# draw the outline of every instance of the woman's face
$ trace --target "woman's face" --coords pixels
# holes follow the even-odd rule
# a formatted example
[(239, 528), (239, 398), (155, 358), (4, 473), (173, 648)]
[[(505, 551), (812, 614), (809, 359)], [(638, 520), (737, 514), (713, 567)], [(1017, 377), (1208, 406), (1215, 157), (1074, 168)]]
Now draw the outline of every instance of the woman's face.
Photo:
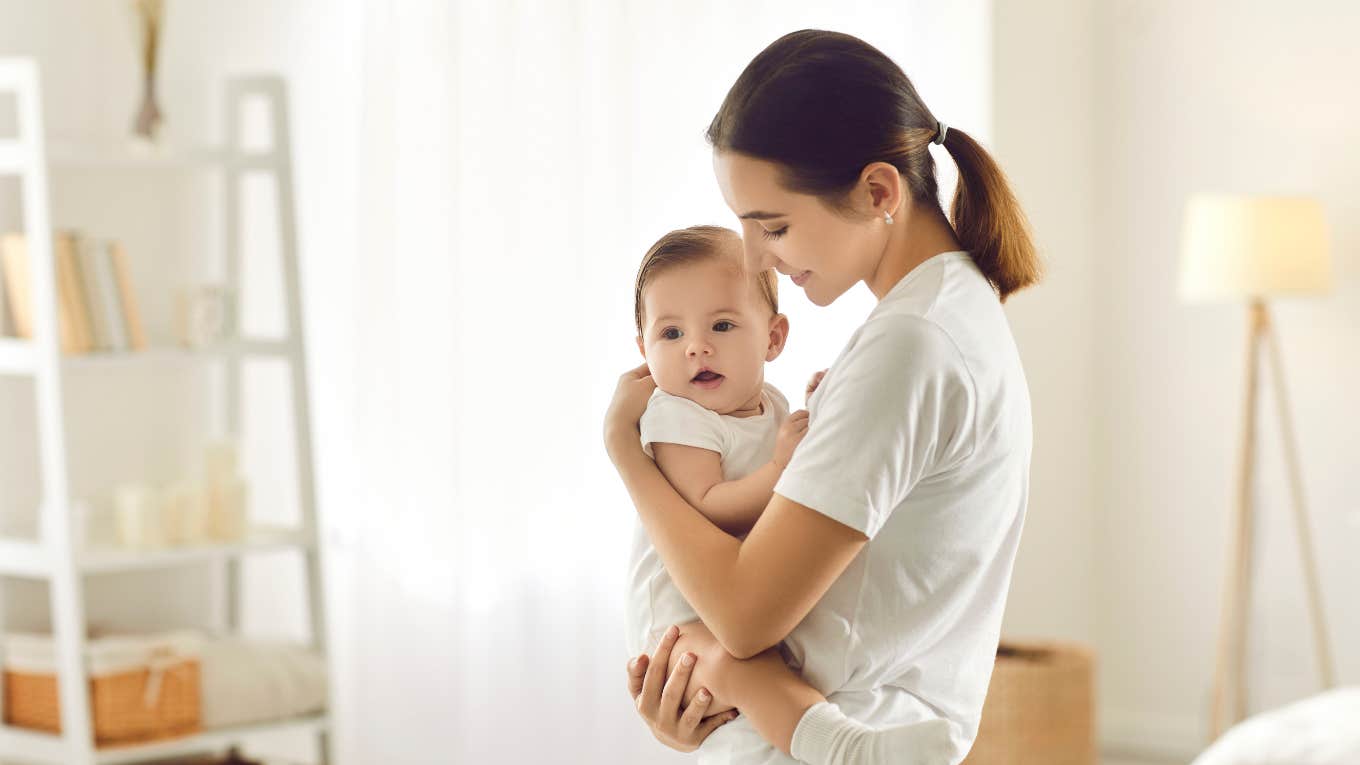
[(726, 202), (741, 221), (747, 269), (774, 268), (792, 278), (814, 304), (826, 307), (855, 284), (870, 277), (883, 254), (887, 238), (883, 219), (870, 217), (852, 218), (828, 208), (818, 197), (787, 191), (780, 183), (780, 165), (732, 151), (714, 151), (714, 171)]

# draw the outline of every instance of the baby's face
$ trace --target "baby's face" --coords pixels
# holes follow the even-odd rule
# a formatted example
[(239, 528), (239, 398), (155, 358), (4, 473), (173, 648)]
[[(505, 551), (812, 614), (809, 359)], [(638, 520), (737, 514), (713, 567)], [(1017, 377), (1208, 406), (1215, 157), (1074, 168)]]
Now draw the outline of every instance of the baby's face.
[(711, 260), (675, 267), (654, 278), (643, 293), (643, 336), (638, 340), (656, 385), (666, 393), (687, 398), (719, 414), (732, 413), (746, 404), (762, 389), (764, 364), (778, 355), (784, 338), (772, 338), (773, 315), (752, 280), (720, 260)]

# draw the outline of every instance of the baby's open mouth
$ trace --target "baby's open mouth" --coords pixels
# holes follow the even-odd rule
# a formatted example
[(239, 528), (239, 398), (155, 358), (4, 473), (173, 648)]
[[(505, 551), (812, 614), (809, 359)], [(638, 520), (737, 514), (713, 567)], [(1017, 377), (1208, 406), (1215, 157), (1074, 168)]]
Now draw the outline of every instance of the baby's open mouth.
[(705, 370), (696, 375), (692, 380), (692, 382), (711, 382), (722, 378), (723, 376), (710, 370)]

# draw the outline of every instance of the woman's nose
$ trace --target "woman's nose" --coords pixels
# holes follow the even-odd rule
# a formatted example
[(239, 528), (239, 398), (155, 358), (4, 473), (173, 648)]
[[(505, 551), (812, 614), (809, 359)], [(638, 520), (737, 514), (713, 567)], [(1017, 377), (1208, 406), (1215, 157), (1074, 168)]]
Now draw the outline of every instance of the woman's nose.
[(748, 240), (744, 244), (744, 260), (747, 271), (751, 273), (757, 273), (775, 266), (777, 261), (775, 257), (765, 252), (758, 243), (753, 243)]

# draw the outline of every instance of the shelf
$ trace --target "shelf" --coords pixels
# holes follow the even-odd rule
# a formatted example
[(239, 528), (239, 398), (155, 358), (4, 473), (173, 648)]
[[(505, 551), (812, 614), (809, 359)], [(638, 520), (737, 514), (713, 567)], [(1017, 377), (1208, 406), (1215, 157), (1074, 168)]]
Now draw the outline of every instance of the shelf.
[[(329, 718), (325, 713), (285, 720), (206, 731), (185, 737), (148, 743), (106, 747), (96, 750), (94, 762), (104, 765), (119, 765), (193, 754), (211, 750), (225, 749), (249, 737), (261, 734), (288, 733), (319, 733), (329, 728)], [(67, 761), (65, 743), (60, 736), (35, 732), (7, 726), (0, 726), (0, 750), (16, 760), (49, 763), (63, 763)]]
[(0, 539), (0, 575), (32, 578), (45, 576), (49, 569), (48, 559), (45, 549), (36, 542), (17, 539)]
[(271, 152), (234, 152), (218, 147), (182, 147), (130, 142), (123, 144), (95, 144), (57, 139), (47, 142), (46, 153), (49, 166), (55, 169), (82, 171), (171, 171), (178, 172), (219, 169), (233, 167), (242, 169), (273, 170), (280, 160)]
[[(28, 236), (47, 235), (53, 224), (50, 187), (113, 183), (123, 190), (126, 180), (199, 181), (189, 173), (217, 173), (210, 181), (223, 181), (222, 269), (237, 290), (250, 257), (237, 239), (248, 218), (240, 178), (247, 173), (269, 176), (275, 187), (273, 206), (287, 315), (294, 318), (300, 302), (297, 234), (286, 84), (277, 76), (233, 78), (225, 82), (222, 137), (232, 137), (214, 146), (212, 136), (183, 136), (185, 145), (140, 142), (122, 135), (86, 138), (76, 135), (41, 137), (43, 98), (35, 59), (0, 57), (0, 101), (13, 100), (19, 135), (0, 137), (0, 183), (15, 175), (19, 193), (27, 202), (22, 228)], [(0, 375), (31, 376), (40, 406), (34, 406), (40, 433), (55, 434), (52, 450), (43, 450), (41, 469), (34, 471), (43, 497), (65, 496), (70, 465), (66, 395), (90, 393), (81, 389), (119, 375), (197, 373), (204, 362), (218, 364), (205, 372), (233, 371), (236, 362), (258, 359), (285, 362), (294, 374), (291, 393), (300, 529), (253, 528), (245, 541), (145, 550), (75, 547), (65, 538), (0, 538), (0, 575), (66, 581), (121, 571), (153, 570), (235, 560), (259, 553), (299, 551), (304, 562), (306, 606), (314, 636), (326, 633), (313, 478), (310, 410), (304, 385), (306, 354), (300, 331), (278, 340), (244, 335), (207, 348), (189, 349), (163, 345), (140, 351), (70, 355), (59, 352), (59, 311), (47, 311), (35, 339), (0, 337)], [(326, 732), (331, 727), (327, 715), (320, 715), (201, 733), (170, 741), (93, 750), (91, 729), (67, 730), (67, 738), (0, 726), (0, 761), (73, 765), (146, 762), (211, 750), (219, 751), (257, 734)], [(51, 587), (51, 621), (63, 629), (88, 630), (79, 587)], [(234, 141), (250, 100), (262, 105), (268, 114), (266, 148), (241, 146)], [(228, 432), (242, 432), (244, 375), (228, 374), (211, 392), (230, 404)], [(68, 529), (75, 502), (46, 502), (40, 508), (38, 528)], [(227, 565), (228, 587), (216, 589), (230, 594), (240, 584), (241, 566)], [(68, 392), (62, 385), (73, 375), (84, 378)], [(54, 260), (33, 269), (56, 274)], [(68, 677), (82, 672), (79, 664), (62, 668)], [(322, 760), (326, 759), (327, 741), (321, 736)], [(229, 622), (239, 621), (229, 606)]]
[[(172, 363), (196, 363), (206, 361), (220, 361), (232, 355), (288, 358), (295, 348), (289, 340), (268, 340), (248, 339), (196, 349), (171, 346), (156, 346), (141, 351), (95, 352), (76, 354), (62, 354), (60, 358), (64, 370), (76, 372), (94, 369), (103, 370), (124, 366)], [(36, 354), (31, 340), (12, 338), (0, 338), (0, 375), (32, 375), (36, 368)]]
[(103, 765), (115, 765), (190, 754), (208, 749), (223, 749), (235, 744), (243, 738), (260, 734), (289, 733), (318, 733), (329, 728), (329, 719), (325, 714), (209, 731), (180, 739), (120, 747), (107, 747), (97, 751), (95, 761)]
[(35, 354), (32, 342), (15, 338), (3, 337), (0, 341), (0, 375), (16, 375), (31, 374), (35, 367)]
[(28, 763), (63, 763), (68, 761), (65, 742), (59, 736), (0, 724), (0, 752), (5, 762), (14, 761)]
[[(312, 544), (307, 534), (300, 529), (252, 529), (247, 539), (240, 542), (176, 546), (154, 549), (134, 549), (103, 547), (89, 548), (77, 554), (76, 568), (87, 575), (154, 569), (240, 558), (255, 554), (297, 549), (302, 550), (310, 549)], [(37, 542), (17, 540), (0, 540), (0, 575), (30, 578), (45, 578), (51, 572), (51, 561), (47, 549)]]
[(306, 549), (312, 546), (302, 531), (255, 530), (243, 542), (168, 547), (159, 549), (143, 550), (112, 548), (91, 548), (79, 555), (78, 568), (84, 573), (105, 573), (173, 567), (188, 564), (226, 560), (255, 554), (294, 549)]
[(62, 355), (64, 369), (74, 371), (85, 369), (105, 369), (122, 365), (216, 361), (235, 354), (246, 356), (268, 356), (287, 358), (293, 349), (292, 344), (286, 340), (243, 340), (234, 342), (226, 342), (203, 348), (195, 349), (173, 346), (158, 346), (139, 351), (97, 352)]
[(21, 174), (27, 169), (29, 155), (26, 147), (18, 141), (11, 139), (0, 139), (0, 176)]

